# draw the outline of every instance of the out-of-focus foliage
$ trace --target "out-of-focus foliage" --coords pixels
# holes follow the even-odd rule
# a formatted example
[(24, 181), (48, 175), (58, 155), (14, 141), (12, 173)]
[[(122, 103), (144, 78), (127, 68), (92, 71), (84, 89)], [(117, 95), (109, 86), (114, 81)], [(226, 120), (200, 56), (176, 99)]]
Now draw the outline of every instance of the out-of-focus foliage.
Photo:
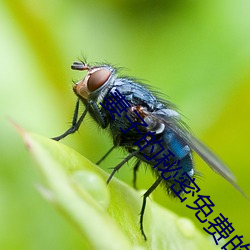
[(110, 250), (114, 249), (135, 250), (152, 249), (150, 250), (167, 249), (176, 250), (184, 248), (188, 250), (199, 250), (206, 244), (206, 250), (217, 248), (208, 239), (205, 235), (198, 231), (190, 220), (180, 217), (152, 202), (148, 202), (143, 224), (147, 235), (147, 242), (143, 238), (137, 222), (138, 216), (141, 206), (141, 202), (140, 197), (142, 193), (138, 192), (114, 178), (108, 187), (106, 181), (109, 175), (101, 169), (72, 149), (62, 144), (43, 137), (28, 133), (23, 130), (18, 128), (30, 153), (37, 163), (39, 169), (43, 175), (46, 186), (40, 185), (39, 190), (47, 200), (57, 208), (78, 230), (82, 234), (83, 242), (81, 249), (91, 249)]
[[(67, 129), (72, 116), (75, 99), (71, 89), (71, 80), (82, 78), (82, 73), (69, 70), (71, 63), (83, 54), (87, 57), (89, 62), (104, 61), (129, 69), (123, 71), (125, 75), (130, 75), (145, 79), (152, 85), (170, 98), (180, 109), (193, 132), (215, 151), (230, 167), (235, 174), (241, 186), (250, 197), (248, 153), (250, 137), (249, 124), (250, 94), (250, 4), (249, 0), (195, 1), (122, 1), (57, 1), (39, 0), (41, 1), (0, 1), (0, 64), (1, 68), (0, 81), (0, 211), (0, 249), (72, 249), (82, 245), (81, 236), (48, 204), (39, 195), (33, 186), (39, 181), (39, 176), (33, 168), (21, 141), (6, 117), (10, 117), (26, 128), (49, 137), (58, 135)], [(215, 206), (211, 219), (216, 217), (221, 213), (233, 223), (235, 234), (243, 235), (244, 242), (249, 243), (250, 205), (236, 190), (214, 173), (200, 160), (195, 157), (197, 168), (205, 176), (198, 181), (202, 194), (211, 196)], [(65, 143), (95, 162), (110, 148), (111, 140), (87, 119), (78, 133), (64, 140)], [(160, 187), (154, 194), (155, 200), (180, 215), (189, 217), (202, 230), (203, 226), (196, 218), (193, 210), (188, 209), (184, 204), (169, 199)], [(125, 154), (117, 150), (101, 165), (105, 169), (115, 166)], [(142, 169), (139, 174), (139, 187), (146, 189), (153, 181), (150, 172)], [(131, 184), (132, 163), (121, 170), (117, 177)]]

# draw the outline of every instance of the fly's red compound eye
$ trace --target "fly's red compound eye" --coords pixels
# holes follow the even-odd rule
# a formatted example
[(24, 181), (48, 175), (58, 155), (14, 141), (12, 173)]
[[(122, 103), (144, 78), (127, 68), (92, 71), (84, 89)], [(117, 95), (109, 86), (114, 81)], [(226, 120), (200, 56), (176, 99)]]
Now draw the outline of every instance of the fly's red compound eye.
[(103, 68), (104, 69), (100, 69), (94, 72), (90, 75), (88, 80), (87, 85), (89, 91), (92, 92), (96, 90), (102, 86), (108, 79), (109, 78), (111, 73), (110, 70)]

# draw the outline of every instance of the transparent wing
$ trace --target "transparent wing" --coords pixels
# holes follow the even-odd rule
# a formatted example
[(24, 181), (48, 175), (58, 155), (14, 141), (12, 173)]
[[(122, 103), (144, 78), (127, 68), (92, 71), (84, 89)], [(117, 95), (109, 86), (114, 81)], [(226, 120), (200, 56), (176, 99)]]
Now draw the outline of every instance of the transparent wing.
[(225, 164), (209, 149), (201, 142), (191, 134), (188, 130), (182, 123), (179, 118), (167, 116), (164, 117), (162, 114), (157, 118), (157, 115), (154, 114), (154, 119), (157, 119), (164, 123), (166, 127), (170, 128), (174, 133), (175, 133), (184, 141), (210, 166), (210, 168), (227, 180), (230, 183), (240, 192), (248, 199), (247, 195), (245, 194), (241, 188), (237, 185), (235, 176), (233, 174)]

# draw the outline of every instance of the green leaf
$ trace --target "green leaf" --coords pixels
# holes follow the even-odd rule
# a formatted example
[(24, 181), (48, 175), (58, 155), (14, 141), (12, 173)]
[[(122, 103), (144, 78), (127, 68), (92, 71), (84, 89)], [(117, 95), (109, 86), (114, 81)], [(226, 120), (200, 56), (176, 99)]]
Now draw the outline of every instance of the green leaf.
[(185, 218), (180, 217), (153, 202), (152, 199), (148, 199), (144, 220), (144, 227), (148, 240), (145, 242), (139, 229), (139, 213), (141, 208), (143, 192), (138, 192), (115, 178), (112, 179), (110, 184), (106, 185), (108, 174), (85, 158), (74, 150), (58, 142), (33, 134), (24, 131), (19, 128), (25, 143), (30, 153), (35, 160), (44, 177), (45, 187), (40, 185), (39, 190), (47, 200), (53, 204), (81, 233), (84, 240), (84, 244), (83, 249), (119, 250), (140, 249), (169, 249), (173, 250), (178, 249), (205, 249), (215, 249), (215, 244), (208, 241), (212, 239), (199, 232), (191, 221)]

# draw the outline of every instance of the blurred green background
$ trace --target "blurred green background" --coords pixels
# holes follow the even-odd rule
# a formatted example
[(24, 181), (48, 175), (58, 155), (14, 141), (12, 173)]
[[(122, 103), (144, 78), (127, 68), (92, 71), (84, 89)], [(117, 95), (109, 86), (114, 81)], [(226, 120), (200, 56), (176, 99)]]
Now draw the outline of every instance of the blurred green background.
[[(171, 1), (122, 0), (90, 1), (58, 1), (39, 0), (35, 1), (0, 1), (0, 156), (0, 249), (80, 249), (82, 242), (81, 235), (49, 204), (36, 191), (35, 186), (39, 181), (39, 176), (18, 134), (8, 120), (8, 116), (26, 129), (50, 137), (59, 135), (69, 127), (76, 99), (72, 91), (72, 81), (82, 78), (82, 73), (70, 70), (71, 63), (82, 55), (86, 56), (89, 62), (107, 61), (118, 66), (125, 66), (124, 74), (144, 79), (167, 96), (177, 105), (193, 132), (224, 160), (235, 174), (241, 187), (250, 197), (249, 172), (249, 150), (250, 132), (249, 128), (250, 90), (250, 6), (249, 0)], [(203, 161), (195, 157), (196, 166), (203, 175), (198, 181), (202, 194), (209, 195), (216, 206), (212, 217), (216, 218), (220, 212), (232, 222), (236, 233), (243, 236), (244, 243), (250, 243), (250, 203), (229, 184), (209, 169)], [(112, 142), (105, 132), (98, 130), (89, 117), (81, 127), (79, 132), (62, 141), (95, 162), (110, 148)], [(202, 230), (203, 225), (196, 219), (195, 212), (179, 202), (167, 197), (163, 189), (159, 188), (152, 196), (159, 203), (182, 216), (189, 217)], [(150, 171), (142, 168), (139, 173), (138, 187), (146, 189), (153, 181)], [(117, 150), (101, 165), (105, 169), (115, 166), (124, 156), (122, 151)], [(132, 162), (118, 172), (117, 177), (132, 185)]]

